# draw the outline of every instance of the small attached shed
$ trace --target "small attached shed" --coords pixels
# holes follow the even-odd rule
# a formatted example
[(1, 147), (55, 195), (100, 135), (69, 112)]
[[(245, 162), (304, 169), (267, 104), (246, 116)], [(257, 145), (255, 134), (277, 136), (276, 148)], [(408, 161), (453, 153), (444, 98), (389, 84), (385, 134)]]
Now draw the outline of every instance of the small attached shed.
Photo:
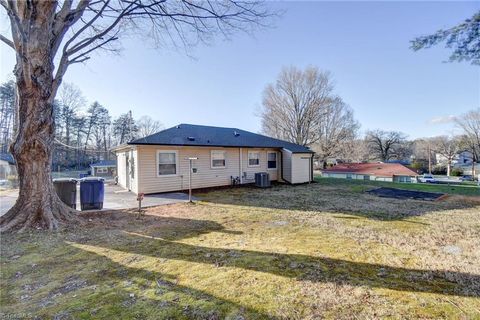
[(116, 160), (101, 160), (101, 161), (94, 163), (90, 165), (91, 170), (91, 174), (92, 176), (105, 177), (113, 177), (116, 175), (117, 169), (116, 171), (117, 164)]

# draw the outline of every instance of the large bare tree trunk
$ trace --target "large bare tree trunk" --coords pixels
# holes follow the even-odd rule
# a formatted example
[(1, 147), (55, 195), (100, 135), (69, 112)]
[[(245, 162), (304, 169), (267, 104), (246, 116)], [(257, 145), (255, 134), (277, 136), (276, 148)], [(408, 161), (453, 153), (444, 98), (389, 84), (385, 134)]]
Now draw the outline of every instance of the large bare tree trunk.
[(22, 2), (18, 3), (18, 17), (30, 16), (21, 22), (21, 27), (14, 26), (13, 34), (18, 47), (15, 71), (17, 94), (18, 131), (10, 150), (16, 161), (20, 185), (19, 196), (15, 204), (4, 216), (0, 217), (0, 231), (23, 230), (33, 227), (56, 229), (63, 223), (77, 219), (73, 211), (60, 200), (55, 191), (51, 177), (51, 168), (54, 133), (53, 102), (59, 84), (54, 81), (53, 48), (51, 38), (51, 26), (53, 22), (56, 3), (48, 1), (29, 4)]
[[(53, 140), (53, 106), (45, 98), (45, 93), (49, 91), (46, 84), (38, 86), (26, 86), (24, 82), (18, 82), (19, 98), (19, 112), (20, 126), (15, 140), (10, 149), (17, 163), (20, 186), (19, 196), (15, 204), (5, 215), (0, 218), (0, 227), (2, 231), (18, 229), (23, 230), (27, 228), (36, 227), (52, 229), (57, 229), (61, 224), (75, 219), (75, 215), (72, 209), (63, 204), (57, 195), (52, 183), (51, 174), (51, 168)], [(40, 112), (43, 117), (37, 117)]]

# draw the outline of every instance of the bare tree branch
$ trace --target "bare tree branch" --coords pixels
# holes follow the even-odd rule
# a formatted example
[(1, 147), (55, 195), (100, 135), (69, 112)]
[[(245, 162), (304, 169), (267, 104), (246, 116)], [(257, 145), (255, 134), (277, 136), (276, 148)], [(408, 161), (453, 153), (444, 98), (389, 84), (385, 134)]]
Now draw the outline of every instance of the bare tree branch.
[(13, 41), (10, 40), (1, 34), (0, 35), (0, 40), (6, 44), (10, 47), (15, 50), (15, 47)]

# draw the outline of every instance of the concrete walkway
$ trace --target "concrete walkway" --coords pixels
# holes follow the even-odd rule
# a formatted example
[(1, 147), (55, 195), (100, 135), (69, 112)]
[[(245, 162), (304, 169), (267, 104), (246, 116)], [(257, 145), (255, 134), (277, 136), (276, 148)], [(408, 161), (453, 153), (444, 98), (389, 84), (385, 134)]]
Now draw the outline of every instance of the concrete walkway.
[[(105, 184), (105, 194), (103, 210), (138, 208), (137, 196), (133, 193), (126, 190), (116, 185)], [(147, 195), (144, 198), (142, 202), (142, 207), (163, 205), (188, 201), (188, 194), (177, 192), (175, 193), (167, 193)], [(0, 215), (2, 215), (10, 209), (14, 204), (18, 195), (18, 190), (5, 190), (0, 192)], [(79, 187), (77, 185), (77, 209), (80, 209)]]

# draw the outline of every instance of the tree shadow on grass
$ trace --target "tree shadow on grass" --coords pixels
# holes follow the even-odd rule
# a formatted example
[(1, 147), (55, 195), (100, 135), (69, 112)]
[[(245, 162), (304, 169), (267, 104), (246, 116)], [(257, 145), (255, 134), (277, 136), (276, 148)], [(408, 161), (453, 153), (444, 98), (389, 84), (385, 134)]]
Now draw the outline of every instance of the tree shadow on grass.
[[(350, 261), (325, 257), (319, 257), (300, 254), (288, 254), (247, 250), (214, 248), (175, 242), (175, 237), (171, 237), (170, 240), (146, 234), (141, 230), (137, 232), (130, 227), (107, 241), (97, 241), (87, 244), (98, 247), (163, 259), (172, 259), (224, 267), (232, 267), (261, 272), (292, 278), (303, 281), (322, 282), (332, 282), (357, 286), (365, 286), (411, 292), (419, 292), (471, 297), (480, 297), (480, 275), (461, 272), (440, 270), (421, 270), (377, 264)], [(174, 223), (182, 223), (187, 230), (189, 225), (196, 225), (198, 221), (187, 219), (175, 219)], [(218, 231), (217, 227), (210, 231)]]
[[(176, 278), (164, 273), (127, 266), (115, 262), (104, 256), (88, 252), (89, 259), (97, 259), (102, 268), (97, 271), (95, 282), (90, 280), (99, 290), (87, 298), (90, 305), (95, 306), (93, 318), (108, 318), (117, 317), (121, 318), (150, 319), (222, 319), (227, 317), (253, 319), (276, 319), (276, 317), (200, 290), (178, 284)], [(115, 292), (109, 292), (109, 298), (102, 297), (102, 287), (109, 291), (109, 287), (116, 283)]]
[[(2, 281), (9, 281), (2, 291), (2, 302), (4, 309), (0, 313), (0, 317), (11, 317), (69, 319), (110, 319), (114, 318), (129, 319), (223, 319), (230, 317), (234, 319), (276, 319), (276, 317), (258, 310), (188, 286), (178, 284), (177, 278), (154, 267), (145, 267), (139, 264), (141, 256), (117, 256), (118, 261), (100, 253), (86, 250), (78, 243), (90, 243), (94, 246), (97, 241), (111, 241), (120, 240), (112, 230), (102, 230), (96, 227), (56, 234), (34, 234), (34, 240), (27, 240), (24, 236), (17, 238), (14, 234), (2, 244), (9, 248), (8, 253), (2, 253), (2, 264), (11, 263), (16, 267), (2, 273)], [(191, 232), (167, 233), (169, 239), (180, 239), (208, 232), (222, 231), (223, 227), (215, 222), (207, 221), (155, 217), (159, 225), (170, 226), (182, 225)], [(44, 256), (33, 265), (30, 259), (18, 260), (19, 254), (37, 260), (39, 255)], [(128, 249), (133, 252), (133, 247), (142, 245), (143, 237), (140, 241), (130, 242)], [(119, 213), (107, 216), (121, 218), (125, 214)], [(191, 231), (200, 226), (204, 228), (202, 232)], [(129, 227), (137, 225), (135, 220)]]
[(363, 192), (353, 191), (349, 185), (330, 186), (314, 183), (312, 184), (294, 186), (282, 184), (276, 184), (267, 189), (263, 189), (247, 186), (210, 191), (196, 194), (202, 201), (218, 204), (234, 205), (272, 209), (318, 212), (325, 214), (348, 214), (375, 220), (386, 221), (402, 220), (421, 215), (455, 209), (480, 208), (480, 201), (465, 201), (428, 201), (405, 199), (382, 198)]

